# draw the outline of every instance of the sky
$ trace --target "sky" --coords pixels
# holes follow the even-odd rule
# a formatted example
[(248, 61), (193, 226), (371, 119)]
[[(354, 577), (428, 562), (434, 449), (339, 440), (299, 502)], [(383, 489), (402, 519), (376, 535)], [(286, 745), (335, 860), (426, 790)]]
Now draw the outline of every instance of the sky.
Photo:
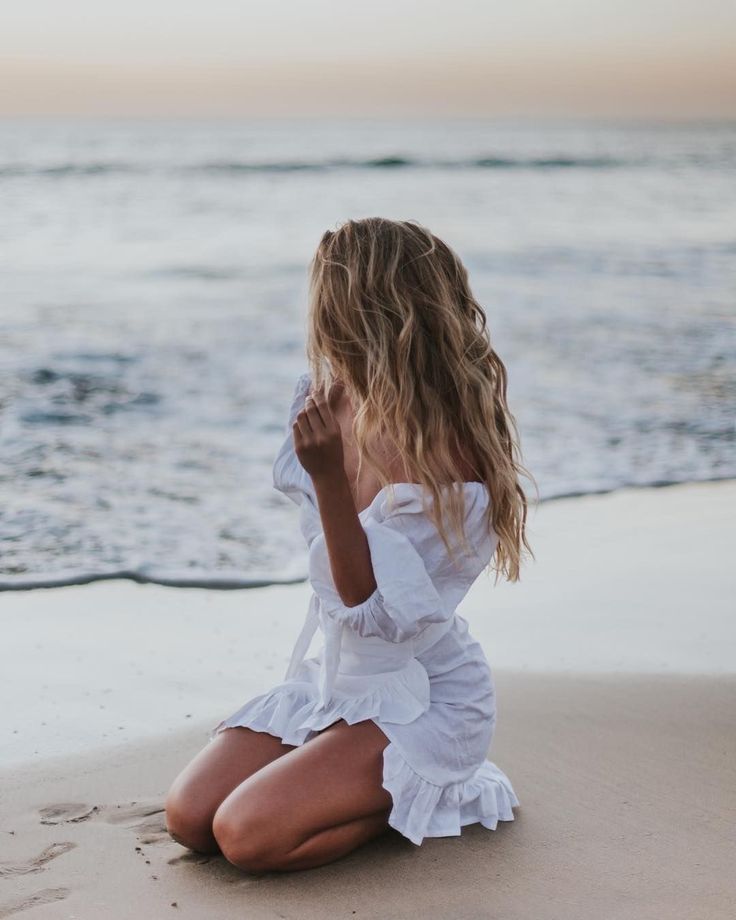
[(234, 0), (26, 0), (4, 4), (0, 37), (0, 115), (159, 116), (187, 117), (300, 116), (413, 117), (440, 116), (531, 116), (695, 118), (736, 117), (736, 2), (732, 0), (407, 0), (293, 0), (289, 2)]

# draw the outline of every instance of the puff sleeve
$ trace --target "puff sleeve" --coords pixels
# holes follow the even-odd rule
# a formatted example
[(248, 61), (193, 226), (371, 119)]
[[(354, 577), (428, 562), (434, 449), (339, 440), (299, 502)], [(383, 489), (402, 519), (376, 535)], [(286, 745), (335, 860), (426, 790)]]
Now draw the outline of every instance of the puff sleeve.
[(297, 377), (294, 388), (288, 414), (287, 436), (291, 436), (291, 429), (298, 413), (304, 404), (305, 398), (311, 386), (311, 376), (309, 372), (304, 372)]
[(343, 604), (332, 579), (325, 541), (322, 535), (314, 541), (310, 550), (310, 582), (321, 603), (322, 610), (328, 618), (348, 626), (364, 637), (377, 637), (396, 643), (417, 637), (430, 625), (449, 621), (454, 615), (456, 604), (488, 560), (481, 557), (463, 559), (463, 573), (459, 580), (457, 570), (451, 570), (445, 547), (434, 524), (422, 509), (420, 497), (411, 483), (395, 484), (398, 500), (394, 511), (374, 517), (369, 515), (362, 523), (367, 537), (376, 586), (374, 592), (360, 604), (349, 607)]
[(292, 427), (298, 413), (304, 405), (305, 399), (311, 385), (311, 377), (308, 372), (302, 374), (297, 378), (293, 391), (288, 413), (288, 422), (284, 431), (284, 439), (274, 461), (272, 468), (273, 487), (286, 495), (298, 504), (301, 503), (305, 487), (305, 479), (308, 475), (299, 462), (294, 450)]

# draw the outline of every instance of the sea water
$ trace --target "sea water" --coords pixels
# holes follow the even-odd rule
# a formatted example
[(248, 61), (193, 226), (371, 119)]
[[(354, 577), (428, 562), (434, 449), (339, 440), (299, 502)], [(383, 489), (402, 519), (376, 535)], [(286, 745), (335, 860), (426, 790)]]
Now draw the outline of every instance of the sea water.
[(86, 121), (0, 121), (0, 583), (15, 587), (121, 572), (175, 583), (242, 584), (304, 574), (305, 554), (293, 504), (272, 489), (271, 464), (285, 435), (286, 412), (296, 376), (306, 369), (304, 350), (308, 262), (323, 231), (348, 218), (375, 215), (422, 221), (455, 248), (467, 265), (475, 294), (486, 310), (492, 342), (510, 370), (509, 400), (521, 432), (523, 454), (544, 498), (634, 486), (729, 477), (736, 473), (734, 414), (736, 351), (736, 125), (446, 121), (90, 122)]

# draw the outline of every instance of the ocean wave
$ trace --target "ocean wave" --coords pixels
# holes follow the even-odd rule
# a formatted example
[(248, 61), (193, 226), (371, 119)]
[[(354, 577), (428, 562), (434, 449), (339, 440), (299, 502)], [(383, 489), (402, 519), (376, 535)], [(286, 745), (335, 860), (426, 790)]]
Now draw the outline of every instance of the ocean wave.
[(347, 170), (395, 170), (404, 169), (479, 170), (570, 170), (574, 169), (597, 170), (660, 165), (655, 159), (627, 159), (604, 156), (554, 156), (516, 157), (489, 155), (458, 159), (424, 158), (399, 155), (388, 155), (372, 158), (337, 158), (321, 160), (286, 160), (264, 161), (234, 160), (208, 161), (175, 166), (142, 162), (81, 162), (44, 165), (8, 164), (0, 167), (0, 178), (35, 177), (53, 179), (97, 177), (122, 174), (191, 173), (234, 175), (331, 172)]
[(149, 167), (140, 164), (107, 162), (89, 162), (87, 163), (63, 163), (48, 165), (7, 164), (0, 167), (0, 177), (7, 178), (36, 176), (40, 177), (57, 178), (95, 176), (149, 171)]

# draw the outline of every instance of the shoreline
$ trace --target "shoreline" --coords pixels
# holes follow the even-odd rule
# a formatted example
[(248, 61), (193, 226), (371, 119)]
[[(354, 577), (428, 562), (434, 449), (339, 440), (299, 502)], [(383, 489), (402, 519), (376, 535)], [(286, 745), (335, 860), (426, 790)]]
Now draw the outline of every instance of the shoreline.
[[(183, 589), (199, 588), (217, 591), (246, 590), (265, 587), (271, 585), (295, 584), (307, 581), (307, 575), (290, 577), (244, 576), (237, 572), (217, 571), (209, 575), (189, 575), (186, 570), (179, 572), (155, 571), (144, 564), (137, 568), (125, 567), (102, 572), (88, 572), (84, 571), (46, 575), (14, 576), (0, 576), (0, 592), (29, 591), (83, 585), (104, 581), (125, 580), (140, 584), (150, 584)], [(529, 504), (530, 512), (537, 508), (560, 501), (655, 489), (668, 489), (673, 487), (714, 483), (736, 483), (736, 477), (728, 475), (694, 480), (667, 480), (642, 484), (631, 484), (590, 491), (577, 491), (549, 496)]]

